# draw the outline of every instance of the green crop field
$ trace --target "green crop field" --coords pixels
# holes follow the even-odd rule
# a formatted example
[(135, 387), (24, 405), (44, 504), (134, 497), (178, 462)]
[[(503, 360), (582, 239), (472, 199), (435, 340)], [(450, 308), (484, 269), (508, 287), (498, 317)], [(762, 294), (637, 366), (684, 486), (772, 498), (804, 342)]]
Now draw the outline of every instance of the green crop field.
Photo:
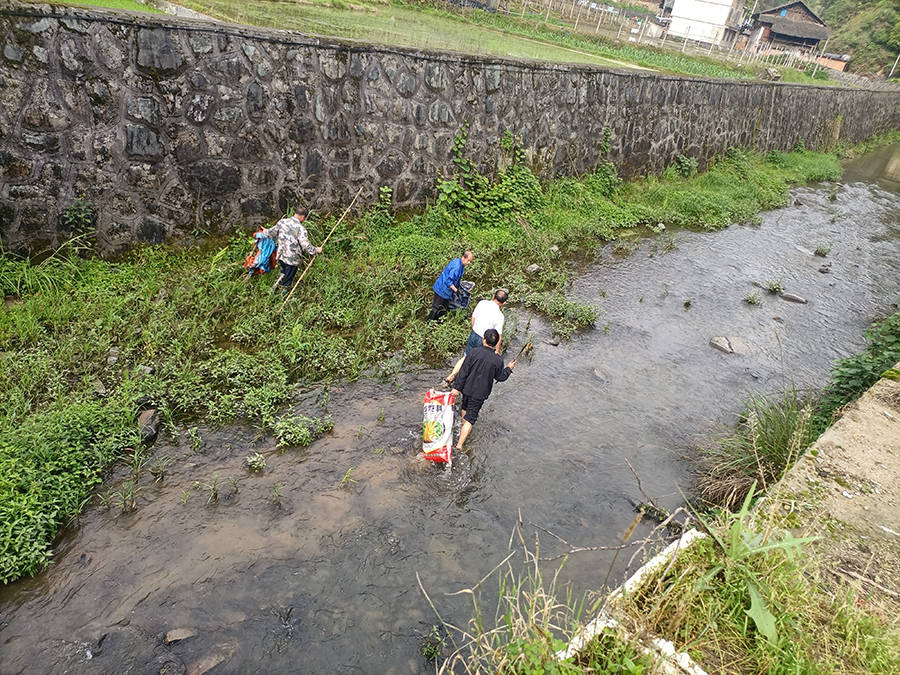
[(525, 36), (512, 35), (488, 26), (475, 25), (451, 14), (399, 3), (357, 1), (351, 5), (338, 0), (331, 2), (275, 2), (260, 0), (185, 0), (181, 5), (216, 18), (233, 22), (392, 45), (454, 51), (517, 58), (621, 67), (635, 67), (630, 64), (605, 57), (595, 52), (559, 45)]
[(131, 0), (68, 0), (65, 2), (58, 2), (51, 0), (51, 4), (80, 5), (85, 6), (114, 9), (154, 13), (162, 13), (161, 11), (153, 7)]

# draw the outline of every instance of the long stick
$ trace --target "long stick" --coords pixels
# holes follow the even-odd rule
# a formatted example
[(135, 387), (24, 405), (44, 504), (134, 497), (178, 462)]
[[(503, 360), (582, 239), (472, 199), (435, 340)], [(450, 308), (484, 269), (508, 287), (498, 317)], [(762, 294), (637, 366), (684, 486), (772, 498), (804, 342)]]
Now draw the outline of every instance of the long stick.
[[(363, 188), (361, 186), (351, 202), (340, 218), (335, 224), (323, 242), (321, 246), (323, 250), (331, 236), (352, 208)], [(305, 275), (311, 267), (317, 256), (313, 256), (310, 260), (300, 277), (295, 283), (293, 287), (283, 301), (279, 309), (279, 311), (283, 310), (284, 306), (290, 298), (294, 291), (299, 285)]]
[(513, 360), (513, 361), (517, 361), (519, 357), (520, 357), (525, 353), (530, 352), (533, 346), (531, 341), (529, 341), (521, 348), (519, 352)]

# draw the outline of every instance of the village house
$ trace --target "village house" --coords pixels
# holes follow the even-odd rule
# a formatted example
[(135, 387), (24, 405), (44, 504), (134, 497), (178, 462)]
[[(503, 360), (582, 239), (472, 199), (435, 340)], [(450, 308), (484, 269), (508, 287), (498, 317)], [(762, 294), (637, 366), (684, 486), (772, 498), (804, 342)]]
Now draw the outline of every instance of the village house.
[(661, 17), (670, 18), (668, 34), (688, 40), (717, 45), (730, 44), (739, 30), (743, 19), (744, 7), (744, 0), (663, 0), (660, 4)]
[(803, 2), (798, 0), (784, 4), (766, 11), (756, 13), (751, 17), (753, 24), (751, 44), (766, 45), (771, 49), (779, 51), (796, 51), (807, 53), (817, 50), (821, 42), (828, 39), (829, 32), (825, 23), (808, 8)]

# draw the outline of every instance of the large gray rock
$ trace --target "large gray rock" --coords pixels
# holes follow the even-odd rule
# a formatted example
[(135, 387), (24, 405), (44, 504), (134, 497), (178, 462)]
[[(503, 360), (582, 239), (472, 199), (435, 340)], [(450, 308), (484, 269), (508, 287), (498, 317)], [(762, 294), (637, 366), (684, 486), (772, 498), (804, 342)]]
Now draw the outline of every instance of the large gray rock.
[(160, 412), (156, 409), (149, 409), (140, 413), (138, 420), (142, 442), (148, 442), (155, 438), (158, 432), (160, 421)]
[(804, 298), (798, 295), (792, 293), (784, 292), (780, 292), (780, 298), (786, 301), (803, 304), (806, 304), (808, 301)]
[(242, 182), (239, 170), (230, 164), (218, 160), (204, 159), (179, 169), (183, 181), (193, 192), (201, 197), (230, 194), (236, 191)]
[(170, 630), (165, 635), (164, 640), (166, 644), (169, 644), (187, 639), (197, 635), (197, 630), (190, 628), (179, 628)]
[(713, 348), (728, 354), (733, 354), (744, 355), (750, 353), (750, 347), (746, 339), (740, 337), (724, 336), (718, 336), (710, 339), (709, 344)]
[(729, 354), (733, 353), (733, 350), (727, 337), (718, 336), (716, 337), (712, 337), (709, 341), (709, 346), (722, 352)]

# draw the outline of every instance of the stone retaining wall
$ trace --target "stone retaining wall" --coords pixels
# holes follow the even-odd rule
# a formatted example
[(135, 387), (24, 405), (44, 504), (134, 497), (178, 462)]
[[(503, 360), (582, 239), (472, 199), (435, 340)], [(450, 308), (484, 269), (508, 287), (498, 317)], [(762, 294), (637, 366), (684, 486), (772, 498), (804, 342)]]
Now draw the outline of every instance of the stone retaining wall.
[(290, 204), (306, 203), (320, 209), (343, 205), (363, 185), (362, 204), (374, 201), (379, 185), (391, 185), (398, 208), (420, 204), (429, 195), (439, 171), (452, 171), (451, 146), (462, 123), (470, 122), (469, 151), (487, 167), (496, 160), (498, 141), (507, 129), (520, 136), (541, 175), (577, 174), (596, 167), (602, 156), (604, 127), (613, 131), (608, 157), (626, 174), (661, 170), (681, 153), (703, 161), (731, 146), (789, 149), (800, 139), (813, 148), (841, 139), (854, 142), (898, 125), (898, 93), (734, 81), (692, 79), (574, 66), (512, 61), (320, 40), (292, 33), (157, 16), (32, 5), (13, 5), (0, 9), (0, 233), (5, 249), (37, 249), (68, 237), (59, 215), (81, 193), (96, 209), (98, 241), (106, 251), (120, 250), (137, 241), (156, 242), (195, 230), (225, 230), (270, 219)]

